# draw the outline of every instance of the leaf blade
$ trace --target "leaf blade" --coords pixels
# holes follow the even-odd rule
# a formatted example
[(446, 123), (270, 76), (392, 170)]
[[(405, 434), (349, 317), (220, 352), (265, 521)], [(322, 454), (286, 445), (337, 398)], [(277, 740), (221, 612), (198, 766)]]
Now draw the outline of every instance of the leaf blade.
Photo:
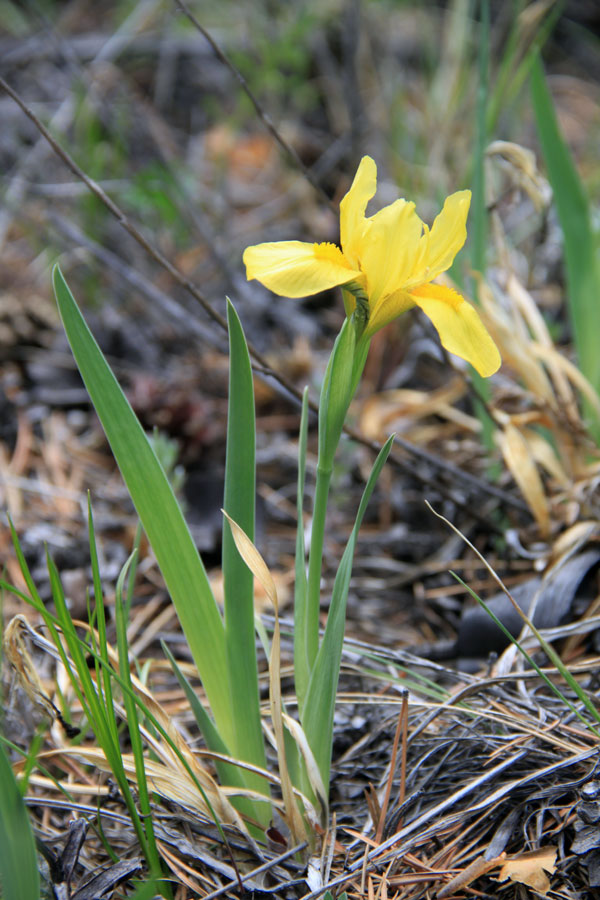
[[(558, 216), (563, 234), (567, 283), (568, 306), (580, 369), (596, 391), (600, 393), (600, 356), (597, 349), (597, 336), (600, 332), (600, 268), (596, 255), (595, 235), (592, 226), (588, 198), (569, 149), (559, 128), (552, 98), (546, 82), (539, 54), (531, 69), (530, 87), (538, 134), (552, 187)], [(600, 422), (593, 406), (584, 397), (584, 409), (592, 424), (592, 432), (597, 441), (600, 437)]]
[(311, 748), (317, 761), (325, 786), (328, 790), (333, 728), (333, 718), (344, 636), (346, 605), (355, 548), (359, 530), (369, 501), (382, 468), (390, 452), (394, 438), (393, 434), (382, 447), (374, 464), (363, 493), (353, 528), (337, 572), (333, 589), (330, 610), (325, 630), (312, 671), (306, 697), (302, 724)]
[(55, 266), (53, 273), (54, 289), (62, 321), (75, 359), (158, 562), (207, 693), (213, 714), (226, 742), (230, 739), (233, 728), (231, 721), (224, 628), (205, 570), (171, 487), (138, 420), (85, 322), (59, 268)]

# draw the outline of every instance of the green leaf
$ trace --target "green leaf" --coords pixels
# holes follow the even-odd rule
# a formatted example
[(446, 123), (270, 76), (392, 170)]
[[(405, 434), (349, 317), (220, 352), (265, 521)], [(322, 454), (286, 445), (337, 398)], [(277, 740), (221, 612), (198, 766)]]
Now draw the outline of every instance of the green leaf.
[[(552, 188), (559, 220), (563, 232), (569, 311), (580, 369), (598, 393), (600, 390), (600, 354), (598, 350), (598, 336), (600, 332), (600, 265), (597, 260), (595, 237), (591, 221), (588, 199), (569, 150), (559, 129), (552, 99), (545, 78), (539, 55), (532, 68), (530, 85), (538, 133)], [(592, 405), (584, 401), (584, 412), (593, 423), (591, 429), (596, 440), (600, 440), (600, 423)]]
[[(58, 571), (52, 559), (47, 553), (47, 565), (59, 629), (54, 630), (56, 645), (72, 685), (96, 739), (103, 751), (130, 814), (135, 831), (146, 859), (151, 863), (145, 831), (124, 769), (116, 716), (112, 700), (112, 692), (102, 692), (102, 678), (95, 682), (90, 673), (88, 663), (89, 653), (104, 667), (107, 663), (106, 648), (88, 647), (79, 637), (68, 607)], [(46, 625), (54, 625), (48, 612), (43, 612)]]
[[(113, 712), (113, 699), (108, 652), (106, 628), (106, 619), (99, 561), (95, 533), (91, 500), (88, 494), (88, 540), (94, 589), (94, 609), (95, 623), (98, 634), (97, 646), (93, 630), (90, 636), (94, 647), (106, 665), (95, 664), (97, 690), (98, 696), (104, 702), (98, 706), (99, 711), (103, 705), (105, 714), (101, 718), (108, 723), (107, 727), (111, 731), (113, 745), (118, 746), (119, 742), (116, 723)], [(92, 624), (92, 611), (90, 607), (89, 592), (86, 592), (88, 600), (88, 621)], [(56, 605), (56, 611), (63, 612), (62, 604), (59, 599)], [(81, 682), (91, 688), (91, 682), (87, 681)], [(86, 670), (83, 677), (87, 679), (88, 674)]]
[[(231, 756), (230, 750), (224, 743), (186, 676), (180, 667), (166, 644), (161, 642), (162, 648), (173, 670), (189, 704), (197, 724), (201, 731), (208, 747), (211, 751), (227, 756)], [(220, 778), (221, 784), (241, 788), (247, 787), (242, 770), (237, 766), (215, 759), (214, 763)], [(246, 805), (249, 813), (252, 805), (249, 801)], [(237, 808), (240, 809), (240, 804), (236, 803)], [(238, 798), (242, 801), (246, 798)]]
[[(481, 18), (478, 41), (478, 79), (476, 117), (476, 134), (473, 165), (471, 221), (471, 253), (473, 269), (485, 274), (486, 265), (488, 216), (485, 193), (485, 155), (488, 139), (486, 116), (489, 92), (490, 38), (490, 19), (489, 0), (481, 0), (480, 7)], [(476, 282), (474, 292), (476, 296)]]
[(356, 332), (349, 319), (346, 319), (336, 339), (326, 370), (322, 387), (319, 408), (319, 466), (325, 470), (332, 470), (335, 453), (339, 442), (345, 419), (352, 396), (353, 380), (353, 371), (356, 341)]
[[(231, 695), (232, 714), (236, 724), (231, 749), (238, 758), (265, 768), (266, 762), (261, 724), (255, 634), (254, 603), (254, 578), (238, 552), (230, 528), (224, 525), (222, 564), (223, 568), (226, 642)], [(233, 305), (228, 300), (227, 309), (229, 332), (229, 392), (224, 504), (225, 512), (238, 523), (250, 539), (254, 542), (256, 477), (255, 472), (255, 413), (253, 379), (250, 359), (242, 326)], [(248, 774), (248, 782), (258, 791), (265, 792), (265, 779)]]
[(3, 745), (0, 742), (0, 880), (3, 900), (40, 900), (40, 885), (36, 849), (27, 809), (24, 803)]
[(308, 574), (305, 625), (305, 642), (308, 666), (312, 670), (318, 649), (319, 627), (319, 612), (323, 550), (329, 491), (334, 459), (354, 389), (355, 363), (357, 356), (364, 361), (367, 354), (360, 349), (357, 354), (355, 322), (346, 318), (337, 337), (327, 365), (320, 396), (318, 427), (318, 452), (317, 475), (314, 499)]
[(525, 52), (523, 54), (523, 39), (527, 40), (527, 31), (523, 29), (524, 19), (527, 15), (524, 0), (518, 0), (512, 16), (511, 30), (505, 42), (501, 60), (496, 77), (494, 87), (488, 104), (487, 117), (488, 133), (493, 133), (501, 115), (505, 115), (520, 93), (524, 83), (529, 76), (532, 67), (538, 54), (547, 41), (563, 11), (563, 3), (549, 4), (542, 12), (542, 16)]
[(226, 742), (232, 740), (234, 731), (231, 710), (224, 626), (203, 565), (168, 480), (141, 426), (88, 328), (57, 265), (53, 271), (54, 288), (61, 317), (75, 359), (153, 550), (170, 594), (208, 697), (217, 726)]
[(309, 409), (308, 404), (309, 396), (307, 387), (303, 392), (298, 451), (297, 499), (297, 522), (295, 556), (294, 617), (294, 674), (299, 713), (301, 714), (308, 685), (310, 670), (306, 639), (307, 635), (307, 587), (306, 554), (304, 527), (304, 500)]
[(115, 603), (119, 673), (121, 678), (129, 690), (122, 695), (131, 746), (131, 751), (134, 758), (140, 817), (146, 840), (146, 851), (149, 865), (153, 874), (159, 877), (162, 873), (161, 861), (155, 838), (149, 787), (146, 775), (143, 744), (138, 713), (138, 707), (132, 696), (133, 691), (129, 661), (129, 649), (127, 635), (127, 622), (125, 617), (124, 586), (130, 568), (136, 557), (136, 551), (133, 551), (120, 572), (115, 591)]
[(392, 435), (379, 452), (361, 499), (355, 522), (336, 575), (325, 632), (312, 671), (305, 702), (302, 725), (320, 770), (324, 785), (328, 789), (333, 729), (333, 718), (343, 644), (347, 600), (355, 548), (359, 530), (369, 501), (382, 468), (391, 450), (394, 439)]
[[(485, 154), (488, 142), (487, 115), (489, 95), (490, 41), (490, 17), (489, 0), (481, 0), (478, 57), (478, 82), (476, 116), (476, 134), (473, 163), (471, 220), (473, 225), (470, 229), (472, 266), (474, 270), (483, 274), (486, 270), (487, 260), (488, 213), (486, 199), (485, 176)], [(490, 455), (494, 445), (494, 437), (495, 425), (486, 408), (486, 404), (490, 399), (491, 394), (489, 382), (471, 367), (471, 375), (476, 389), (475, 412), (481, 424), (483, 444)], [(477, 301), (477, 281), (473, 279), (473, 297)]]

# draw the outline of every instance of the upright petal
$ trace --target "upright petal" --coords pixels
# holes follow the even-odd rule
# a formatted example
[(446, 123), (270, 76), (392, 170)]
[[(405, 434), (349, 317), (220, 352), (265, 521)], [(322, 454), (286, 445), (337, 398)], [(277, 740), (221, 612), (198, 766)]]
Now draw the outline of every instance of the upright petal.
[(442, 285), (428, 284), (411, 291), (411, 296), (415, 304), (419, 306), (432, 322), (439, 334), (442, 345), (449, 351), (468, 361), (484, 378), (492, 375), (499, 367), (501, 363), (500, 355), (496, 346), (483, 324), (476, 310), (455, 291)]
[(436, 218), (430, 231), (425, 233), (421, 239), (421, 246), (415, 260), (415, 268), (409, 281), (414, 285), (432, 280), (451, 266), (455, 257), (464, 244), (467, 236), (466, 224), (471, 198), (471, 192), (467, 190), (454, 193), (447, 198), (441, 211)]
[(273, 292), (281, 296), (295, 298), (309, 296), (356, 279), (361, 277), (361, 272), (352, 269), (338, 247), (332, 244), (315, 244), (296, 241), (286, 241), (260, 244), (248, 247), (243, 254), (248, 280), (256, 279)]
[(368, 156), (364, 156), (360, 163), (352, 184), (349, 190), (340, 203), (340, 233), (342, 250), (352, 266), (358, 269), (361, 243), (365, 227), (365, 211), (369, 201), (376, 194), (377, 180), (377, 169), (374, 160)]
[(415, 204), (400, 198), (368, 219), (363, 238), (360, 257), (361, 268), (366, 276), (370, 303), (375, 307), (389, 295), (403, 288), (412, 271), (414, 262), (423, 228), (422, 223), (415, 211)]

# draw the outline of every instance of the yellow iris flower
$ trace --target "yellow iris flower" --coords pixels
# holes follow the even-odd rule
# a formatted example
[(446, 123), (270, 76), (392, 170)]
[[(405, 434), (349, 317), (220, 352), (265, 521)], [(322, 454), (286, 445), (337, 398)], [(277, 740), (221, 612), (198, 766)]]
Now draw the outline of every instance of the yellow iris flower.
[[(455, 291), (432, 281), (449, 268), (466, 239), (466, 222), (471, 196), (470, 191), (460, 191), (449, 196), (430, 230), (417, 216), (414, 203), (400, 199), (369, 217), (365, 216), (367, 204), (376, 193), (377, 171), (374, 160), (366, 155), (361, 161), (350, 189), (340, 203), (340, 227), (341, 249), (330, 243), (308, 243), (297, 241), (265, 243), (248, 247), (243, 256), (249, 280), (256, 279), (277, 295), (295, 298), (308, 296), (341, 285), (351, 292), (367, 295), (368, 317), (363, 335), (367, 340), (377, 331), (413, 306), (417, 306), (432, 320), (445, 349), (469, 361), (484, 378), (499, 369), (501, 361), (498, 351), (475, 309)], [(353, 296), (345, 295), (351, 313), (356, 301)]]

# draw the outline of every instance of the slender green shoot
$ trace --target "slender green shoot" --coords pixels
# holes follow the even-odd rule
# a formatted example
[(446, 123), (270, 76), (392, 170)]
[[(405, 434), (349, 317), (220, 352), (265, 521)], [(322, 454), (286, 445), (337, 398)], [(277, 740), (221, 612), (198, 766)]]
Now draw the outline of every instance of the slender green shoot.
[[(67, 624), (66, 650), (61, 641), (61, 635), (63, 631), (63, 620), (60, 615), (53, 616), (42, 603), (41, 610), (38, 605), (40, 601), (16, 535), (13, 528), (13, 538), (16, 554), (23, 567), (22, 572), (25, 579), (33, 588), (33, 595), (28, 595), (9, 583), (0, 580), (0, 588), (7, 590), (38, 610), (43, 616), (46, 627), (50, 633), (59, 656), (69, 675), (70, 681), (99, 744), (102, 748), (113, 773), (118, 781), (122, 765), (113, 769), (114, 758), (108, 755), (97, 734), (96, 728), (99, 723), (89, 714), (89, 708), (104, 710), (93, 691), (89, 694), (90, 704), (86, 703), (86, 692), (91, 691), (84, 674), (85, 690), (77, 677), (79, 673), (78, 665), (81, 659), (92, 657), (99, 666), (108, 670), (111, 678), (116, 682), (124, 696), (127, 695), (174, 753), (185, 770), (191, 781), (202, 796), (209, 812), (215, 822), (225, 846), (229, 846), (227, 839), (221, 828), (220, 822), (206, 793), (182, 752), (153, 713), (131, 687), (131, 679), (123, 679), (112, 667), (111, 661), (75, 634), (73, 623)], [(72, 663), (72, 655), (76, 658), (75, 668)], [(118, 747), (119, 763), (121, 760), (121, 751)], [(127, 792), (129, 787), (125, 780)], [(123, 795), (127, 803), (127, 795)]]
[[(472, 192), (473, 196), (471, 210), (472, 219), (471, 240), (471, 263), (474, 271), (483, 275), (487, 268), (488, 217), (485, 176), (485, 157), (488, 141), (487, 115), (489, 95), (490, 41), (490, 17), (489, 0), (480, 0), (480, 17), (478, 63), (478, 84), (476, 110), (476, 133), (473, 162)], [(485, 407), (491, 396), (488, 382), (472, 368), (471, 375), (478, 397), (474, 405), (477, 416), (481, 424), (483, 444), (489, 452), (493, 449), (495, 425)], [(473, 278), (472, 290), (474, 301), (478, 299), (477, 279)]]
[[(198, 726), (210, 750), (223, 756), (231, 756), (230, 750), (224, 743), (190, 683), (166, 644), (161, 642), (162, 649), (170, 664), (185, 695)], [(241, 770), (239, 766), (227, 763), (219, 759), (215, 759), (215, 764), (221, 783), (242, 790), (247, 786)], [(243, 814), (245, 808), (238, 802), (237, 806)], [(260, 792), (265, 794), (265, 789)]]
[(525, 5), (523, 0), (517, 0), (512, 17), (512, 26), (502, 56), (499, 68), (490, 97), (487, 114), (487, 127), (489, 135), (495, 131), (501, 114), (511, 106), (528, 78), (536, 59), (552, 32), (564, 8), (564, 2), (556, 2), (546, 9), (532, 36), (524, 35), (521, 13)]
[(297, 518), (295, 557), (294, 616), (294, 668), (295, 686), (299, 712), (302, 713), (310, 672), (306, 642), (307, 632), (307, 593), (306, 550), (304, 526), (304, 504), (309, 408), (308, 403), (308, 387), (303, 394), (298, 447), (297, 500), (296, 508)]
[[(153, 877), (159, 877), (163, 874), (161, 859), (156, 843), (153, 824), (153, 813), (150, 801), (144, 758), (144, 749), (139, 725), (138, 708), (133, 699), (127, 637), (127, 622), (125, 612), (124, 587), (128, 572), (136, 556), (135, 550), (127, 560), (118, 577), (115, 595), (115, 604), (119, 669), (121, 680), (131, 689), (123, 694), (123, 700), (132, 754), (134, 759), (140, 814), (147, 842), (150, 871)], [(110, 670), (106, 669), (106, 674), (110, 679)]]
[(93, 647), (80, 640), (66, 603), (59, 575), (52, 560), (48, 557), (47, 562), (53, 598), (57, 612), (57, 618), (64, 641), (59, 641), (57, 647), (76, 693), (96, 738), (114, 775), (126, 805), (143, 853), (151, 869), (154, 865), (154, 856), (123, 765), (117, 720), (113, 706), (108, 704), (108, 697), (112, 698), (112, 690), (106, 695), (91, 677), (86, 658), (90, 653), (105, 667), (107, 663), (102, 648), (97, 655)]
[(27, 809), (7, 755), (4, 745), (0, 741), (0, 878), (3, 900), (40, 900), (40, 883), (36, 847)]
[(328, 790), (333, 731), (333, 717), (343, 644), (347, 600), (355, 548), (362, 520), (379, 475), (392, 448), (394, 436), (390, 436), (377, 457), (362, 496), (354, 525), (335, 578), (330, 609), (324, 634), (310, 678), (302, 719), (302, 724), (310, 746), (318, 765), (324, 785)]
[(321, 590), (321, 578), (327, 508), (334, 458), (352, 395), (356, 337), (356, 332), (351, 319), (346, 319), (335, 342), (326, 370), (321, 391), (319, 408), (318, 449), (317, 472), (311, 531), (308, 574), (305, 636), (308, 665), (312, 669), (318, 651), (319, 641), (319, 617)]
[[(591, 724), (580, 711), (562, 692), (527, 652), (482, 599), (452, 570), (450, 573), (471, 595), (480, 605), (510, 641), (516, 646), (527, 662), (560, 700), (576, 715), (595, 736), (600, 737), (600, 729)], [(539, 643), (541, 648), (560, 673), (570, 688), (577, 696), (595, 721), (600, 723), (600, 713), (560, 658), (552, 646), (548, 643), (526, 615), (521, 611), (524, 623), (529, 627)]]
[[(600, 354), (598, 350), (598, 336), (600, 332), (600, 264), (598, 260), (596, 236), (592, 225), (588, 197), (558, 124), (553, 102), (545, 78), (542, 64), (538, 55), (531, 69), (531, 93), (538, 133), (554, 196), (557, 211), (564, 238), (568, 307), (580, 369), (597, 393), (600, 393)], [(584, 411), (590, 424), (590, 431), (596, 440), (600, 442), (600, 422), (593, 406), (583, 398)]]
[[(225, 610), (225, 633), (231, 712), (235, 726), (230, 746), (235, 756), (264, 769), (266, 762), (261, 722), (256, 651), (253, 576), (239, 554), (229, 528), (224, 523), (222, 561)], [(224, 511), (238, 522), (250, 539), (254, 541), (256, 480), (255, 467), (255, 413), (253, 379), (249, 354), (242, 326), (232, 304), (228, 301), (227, 310), (229, 333), (229, 392), (224, 500)], [(247, 773), (247, 784), (259, 793), (267, 790), (264, 779)], [(271, 814), (268, 804), (257, 806), (255, 813), (266, 828)]]

